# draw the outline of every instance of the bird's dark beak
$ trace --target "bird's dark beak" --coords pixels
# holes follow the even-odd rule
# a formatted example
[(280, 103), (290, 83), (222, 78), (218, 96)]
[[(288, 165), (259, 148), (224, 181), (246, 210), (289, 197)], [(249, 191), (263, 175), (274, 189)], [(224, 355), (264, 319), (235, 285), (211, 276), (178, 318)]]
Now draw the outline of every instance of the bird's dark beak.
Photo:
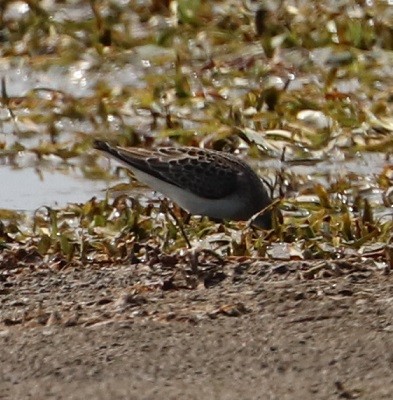
[(259, 228), (266, 230), (268, 230), (272, 229), (272, 211), (270, 210), (265, 210), (261, 212), (260, 212), (256, 215), (252, 217), (250, 221), (250, 225)]

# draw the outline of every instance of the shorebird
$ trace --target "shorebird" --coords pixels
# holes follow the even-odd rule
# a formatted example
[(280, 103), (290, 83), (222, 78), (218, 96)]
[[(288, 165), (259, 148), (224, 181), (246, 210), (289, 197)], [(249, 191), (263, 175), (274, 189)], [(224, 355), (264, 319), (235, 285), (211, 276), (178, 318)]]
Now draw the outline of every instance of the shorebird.
[[(152, 150), (137, 148), (127, 148), (112, 146), (105, 141), (95, 140), (94, 147), (119, 161), (132, 171), (137, 179), (156, 191), (161, 193), (176, 203), (191, 214), (206, 216), (216, 220), (247, 220), (271, 204), (271, 200), (261, 180), (248, 164), (232, 154), (223, 152), (192, 147), (162, 147)], [(270, 229), (272, 225), (272, 214), (270, 208), (256, 217), (252, 221), (252, 225), (266, 229)]]

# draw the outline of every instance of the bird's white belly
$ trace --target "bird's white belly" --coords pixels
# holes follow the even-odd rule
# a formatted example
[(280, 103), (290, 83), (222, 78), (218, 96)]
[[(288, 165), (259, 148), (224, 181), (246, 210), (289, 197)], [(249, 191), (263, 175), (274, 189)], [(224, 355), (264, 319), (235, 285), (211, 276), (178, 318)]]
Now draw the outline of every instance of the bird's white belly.
[(220, 219), (230, 219), (237, 215), (242, 206), (240, 199), (230, 196), (220, 199), (208, 199), (202, 198), (188, 191), (168, 183), (148, 174), (133, 168), (127, 167), (131, 169), (137, 179), (143, 182), (156, 191), (160, 192), (186, 210), (192, 214), (200, 215)]

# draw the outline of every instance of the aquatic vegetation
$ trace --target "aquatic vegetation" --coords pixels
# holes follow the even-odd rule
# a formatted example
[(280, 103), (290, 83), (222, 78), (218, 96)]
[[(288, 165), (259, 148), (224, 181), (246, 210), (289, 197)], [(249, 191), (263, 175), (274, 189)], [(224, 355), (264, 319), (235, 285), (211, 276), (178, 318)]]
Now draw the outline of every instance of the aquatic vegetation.
[[(391, 268), (392, 214), (392, 168), (390, 158), (393, 147), (392, 88), (393, 75), (392, 8), (387, 2), (377, 1), (369, 6), (352, 1), (341, 4), (334, 2), (267, 2), (264, 8), (254, 9), (247, 2), (217, 1), (64, 2), (60, 4), (9, 0), (0, 9), (0, 74), (2, 78), (0, 117), (0, 163), (12, 169), (34, 168), (38, 175), (50, 169), (67, 173), (77, 170), (85, 182), (100, 180), (104, 189), (106, 182), (126, 176), (123, 169), (108, 163), (90, 146), (95, 138), (112, 140), (124, 146), (191, 145), (238, 153), (251, 161), (278, 200), (273, 230), (267, 232), (254, 230), (245, 224), (232, 222), (218, 223), (185, 215), (182, 211), (152, 197), (141, 196), (137, 185), (116, 186), (106, 194), (77, 204), (44, 206), (30, 213), (13, 211), (12, 204), (0, 204), (0, 254), (2, 268), (40, 262), (64, 263), (125, 262), (147, 262), (152, 250), (180, 257), (190, 245), (214, 252), (219, 257), (261, 257), (276, 260), (353, 259), (372, 260), (381, 268)], [(128, 197), (118, 193), (131, 187)]]

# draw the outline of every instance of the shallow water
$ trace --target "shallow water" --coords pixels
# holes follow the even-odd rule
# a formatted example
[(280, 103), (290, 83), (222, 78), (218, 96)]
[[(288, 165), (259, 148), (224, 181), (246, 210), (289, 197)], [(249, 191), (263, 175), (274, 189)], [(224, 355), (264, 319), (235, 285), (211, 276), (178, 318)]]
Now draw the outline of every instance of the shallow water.
[(80, 203), (85, 202), (94, 196), (100, 197), (104, 197), (105, 182), (85, 179), (79, 173), (69, 173), (65, 174), (55, 170), (51, 171), (42, 171), (38, 172), (32, 168), (27, 168), (15, 170), (1, 165), (0, 169), (1, 173), (2, 185), (5, 190), (0, 191), (0, 208), (31, 212), (42, 206), (54, 207), (66, 205), (68, 203)]

